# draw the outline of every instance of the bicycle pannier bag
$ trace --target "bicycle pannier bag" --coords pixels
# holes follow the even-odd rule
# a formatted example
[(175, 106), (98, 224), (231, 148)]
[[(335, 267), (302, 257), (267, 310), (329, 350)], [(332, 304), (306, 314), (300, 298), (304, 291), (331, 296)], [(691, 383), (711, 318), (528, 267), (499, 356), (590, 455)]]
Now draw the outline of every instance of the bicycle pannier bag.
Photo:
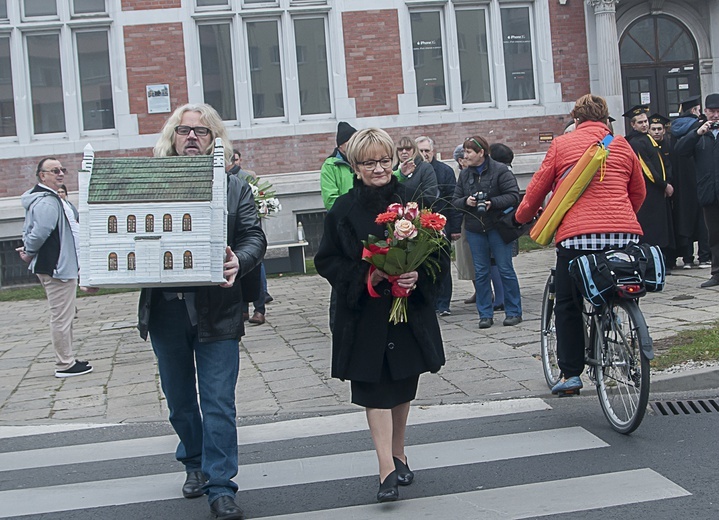
[(615, 291), (615, 281), (606, 258), (602, 253), (593, 254), (580, 256), (570, 261), (569, 268), (569, 272), (570, 276), (579, 289), (582, 296), (590, 302), (596, 307), (601, 307)]
[(646, 261), (646, 266), (643, 277), (645, 287), (648, 292), (658, 292), (663, 290), (665, 284), (666, 270), (663, 254), (658, 246), (647, 244), (638, 244), (631, 242), (626, 246), (625, 251), (639, 258), (644, 258)]

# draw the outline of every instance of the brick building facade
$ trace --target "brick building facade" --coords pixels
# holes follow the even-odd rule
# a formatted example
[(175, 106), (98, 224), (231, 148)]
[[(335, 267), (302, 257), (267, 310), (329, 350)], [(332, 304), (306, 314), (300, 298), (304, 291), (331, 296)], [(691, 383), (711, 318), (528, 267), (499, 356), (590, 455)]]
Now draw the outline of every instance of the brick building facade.
[[(628, 102), (649, 96), (660, 112), (685, 92), (708, 93), (719, 89), (709, 32), (719, 19), (717, 3), (709, 0), (649, 2), (636, 0), (525, 0), (177, 0), (0, 0), (0, 240), (19, 237), (18, 196), (35, 183), (35, 165), (42, 156), (53, 155), (69, 168), (68, 189), (75, 192), (83, 147), (90, 141), (98, 155), (149, 156), (168, 112), (150, 113), (147, 86), (168, 85), (170, 110), (186, 102), (210, 102), (224, 116), (230, 137), (243, 153), (243, 166), (269, 178), (282, 190), (284, 214), (268, 223), (270, 239), (288, 240), (299, 215), (322, 210), (316, 171), (334, 146), (337, 121), (347, 121), (357, 128), (380, 126), (394, 137), (430, 135), (445, 160), (467, 135), (479, 134), (512, 147), (529, 175), (549, 145), (538, 136), (562, 132), (574, 100), (589, 91), (606, 96), (616, 118)], [(683, 56), (669, 56), (688, 70), (686, 79), (668, 86), (661, 56), (647, 64), (634, 48), (651, 21), (662, 35), (668, 22), (688, 34)], [(649, 83), (636, 74), (644, 69), (655, 76)]]

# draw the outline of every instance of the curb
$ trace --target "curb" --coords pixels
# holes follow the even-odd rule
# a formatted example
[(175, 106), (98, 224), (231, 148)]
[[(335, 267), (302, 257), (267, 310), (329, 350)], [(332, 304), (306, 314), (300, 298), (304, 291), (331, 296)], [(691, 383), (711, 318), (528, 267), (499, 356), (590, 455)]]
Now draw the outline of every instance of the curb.
[(652, 375), (650, 385), (651, 392), (679, 392), (688, 391), (707, 390), (719, 388), (719, 367), (708, 367), (706, 368), (698, 368), (676, 374), (662, 374)]

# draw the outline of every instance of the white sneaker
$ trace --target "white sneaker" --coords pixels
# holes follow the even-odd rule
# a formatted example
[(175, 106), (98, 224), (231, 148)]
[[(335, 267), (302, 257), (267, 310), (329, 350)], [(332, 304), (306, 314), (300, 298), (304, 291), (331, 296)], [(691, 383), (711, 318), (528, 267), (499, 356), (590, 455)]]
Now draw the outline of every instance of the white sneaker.
[(684, 264), (682, 268), (682, 269), (687, 270), (688, 270), (692, 269), (692, 265), (690, 264)]
[(712, 264), (711, 261), (703, 261), (705, 262), (701, 262), (698, 264), (698, 268), (710, 268)]

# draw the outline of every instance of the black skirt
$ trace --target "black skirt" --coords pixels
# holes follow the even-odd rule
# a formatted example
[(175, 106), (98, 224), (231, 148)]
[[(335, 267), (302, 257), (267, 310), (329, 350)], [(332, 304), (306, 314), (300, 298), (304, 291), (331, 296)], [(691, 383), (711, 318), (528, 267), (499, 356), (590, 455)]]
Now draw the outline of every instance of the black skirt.
[(386, 357), (382, 367), (381, 377), (379, 382), (373, 382), (351, 381), (351, 403), (359, 405), (368, 408), (389, 409), (401, 404), (412, 401), (416, 396), (418, 385), (419, 375), (412, 376), (408, 378), (399, 380), (393, 380), (389, 368)]

